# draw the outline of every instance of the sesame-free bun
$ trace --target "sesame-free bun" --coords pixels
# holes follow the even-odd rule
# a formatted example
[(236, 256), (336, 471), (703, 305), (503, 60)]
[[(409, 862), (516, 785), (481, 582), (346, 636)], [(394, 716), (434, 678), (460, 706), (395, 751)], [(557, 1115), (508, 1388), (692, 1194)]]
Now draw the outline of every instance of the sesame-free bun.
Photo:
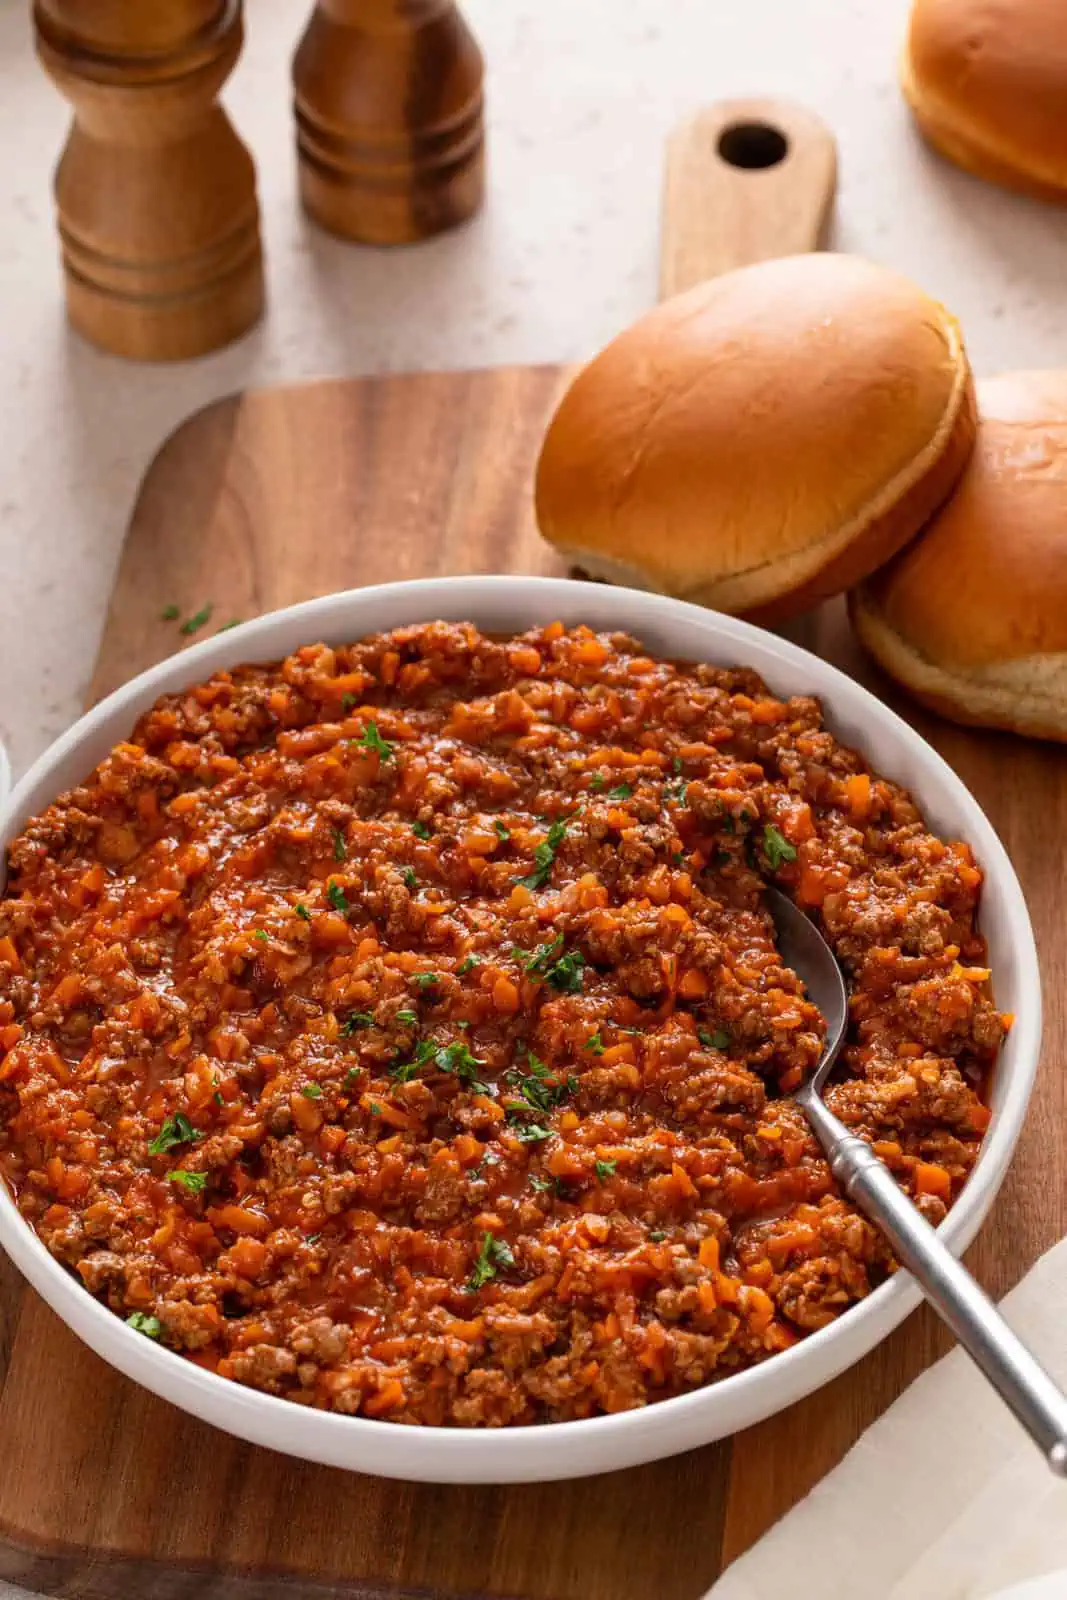
[(666, 301), (609, 344), (573, 381), (547, 431), (536, 476), (536, 508), (542, 534), (585, 574), (691, 600), (731, 613), (777, 621), (850, 586), (886, 561), (914, 535), (953, 488), (974, 442), (973, 386), (957, 324), (945, 310), (904, 277), (853, 256), (815, 253), (774, 260), (726, 274)]
[(957, 164), (985, 179), (1046, 198), (1067, 201), (1067, 13), (1061, 0), (914, 0), (902, 71), (902, 88), (920, 127), (930, 143)]
[(998, 727), (1036, 736), (1067, 741), (1067, 372), (1021, 372), (982, 382), (978, 388), (979, 422), (976, 449), (955, 494), (912, 545), (850, 597), (850, 615), (859, 637), (885, 670), (921, 701), (957, 721)]

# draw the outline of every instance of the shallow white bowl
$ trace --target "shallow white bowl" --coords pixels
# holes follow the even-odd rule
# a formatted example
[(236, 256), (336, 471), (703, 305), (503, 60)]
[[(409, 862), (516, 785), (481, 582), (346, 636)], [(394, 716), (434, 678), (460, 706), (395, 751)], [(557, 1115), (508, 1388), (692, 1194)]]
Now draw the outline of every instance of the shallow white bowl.
[[(472, 620), (486, 631), (511, 632), (557, 619), (636, 634), (654, 654), (755, 668), (778, 694), (817, 694), (835, 735), (861, 749), (876, 770), (910, 789), (935, 832), (967, 840), (986, 874), (981, 914), (999, 1005), (1017, 1016), (994, 1073), (991, 1126), (972, 1176), (940, 1232), (957, 1254), (973, 1239), (1001, 1184), (1022, 1124), (1037, 1066), (1041, 1027), (1041, 993), (1034, 938), (1024, 899), (1009, 859), (984, 813), (945, 762), (902, 720), (837, 669), (771, 634), (708, 610), (646, 593), (563, 580), (510, 577), (471, 577), (400, 583), (337, 594), (270, 614), (198, 644), (137, 677), (82, 718), (35, 764), (0, 810), (0, 848), (3, 854), (26, 820), (87, 774), (157, 698), (243, 661), (276, 659), (311, 641), (338, 644), (396, 626), (429, 619)], [(507, 1482), (558, 1479), (622, 1468), (699, 1446), (760, 1421), (827, 1382), (873, 1348), (919, 1303), (921, 1293), (902, 1271), (837, 1321), (766, 1363), (687, 1395), (638, 1410), (589, 1420), (491, 1431), (408, 1427), (310, 1410), (216, 1377), (135, 1332), (93, 1298), (49, 1255), (0, 1183), (0, 1244), (46, 1302), (96, 1353), (154, 1393), (244, 1439), (317, 1462), (398, 1478), (444, 1482)]]

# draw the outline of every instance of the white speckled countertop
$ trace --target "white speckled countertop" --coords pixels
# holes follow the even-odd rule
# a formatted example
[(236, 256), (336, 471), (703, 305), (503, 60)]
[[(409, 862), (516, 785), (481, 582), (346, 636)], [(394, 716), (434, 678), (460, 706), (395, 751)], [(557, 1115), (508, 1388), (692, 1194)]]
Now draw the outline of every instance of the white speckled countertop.
[(483, 215), (456, 234), (399, 253), (361, 249), (331, 240), (307, 223), (295, 204), (288, 64), (310, 0), (253, 0), (245, 50), (224, 95), (234, 121), (257, 159), (269, 278), (270, 312), (257, 331), (218, 355), (176, 367), (137, 366), (102, 355), (69, 332), (64, 317), (49, 185), (69, 112), (34, 60), (25, 0), (0, 0), (0, 568), (0, 725), (18, 771), (76, 716), (91, 668), (120, 543), (138, 479), (163, 438), (189, 413), (234, 388), (320, 375), (584, 357), (654, 300), (663, 137), (680, 115), (727, 94), (772, 93), (804, 99), (836, 128), (842, 164), (834, 243), (906, 270), (960, 315), (977, 372), (1067, 362), (1063, 308), (1067, 213), (985, 187), (930, 156), (915, 136), (894, 82), (908, 0), (465, 0), (489, 62), (491, 194)]

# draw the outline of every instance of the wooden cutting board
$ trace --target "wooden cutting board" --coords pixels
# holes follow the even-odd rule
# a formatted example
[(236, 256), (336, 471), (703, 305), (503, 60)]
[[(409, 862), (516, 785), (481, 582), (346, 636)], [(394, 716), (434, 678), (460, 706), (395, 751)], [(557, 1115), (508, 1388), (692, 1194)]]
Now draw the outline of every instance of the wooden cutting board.
[[(6, 1265), (0, 1274), (0, 1576), (81, 1600), (274, 1600), (477, 1596), (531, 1600), (696, 1600), (721, 1569), (822, 1476), (948, 1340), (922, 1310), (850, 1373), (787, 1412), (736, 1438), (660, 1464), (578, 1482), (498, 1488), (412, 1486), (311, 1466), (242, 1444), (148, 1395), (88, 1353)], [(261, 391), (226, 400), (193, 417), (164, 446), (147, 474), (136, 504), (93, 684), (93, 699), (185, 642), (159, 615), (172, 602), (186, 615), (212, 601), (211, 627), (335, 589), (402, 577), (478, 571), (558, 572), (533, 525), (529, 487), (542, 432), (567, 375), (560, 367), (359, 379)], [(970, 1259), (980, 1279), (1000, 1294), (1067, 1228), (1067, 1094), (1062, 897), (1055, 870), (1067, 832), (1067, 753), (1005, 737), (968, 733), (899, 706), (947, 757), (992, 816), (1024, 881), (1049, 984), (1045, 1064), (1012, 1172)], [(675, 146), (671, 166), (675, 202), (697, 225), (683, 238), (668, 227), (663, 275), (674, 286), (732, 259), (720, 231), (685, 192), (715, 127), (704, 123)], [(800, 640), (884, 693), (853, 645), (839, 604), (805, 619)], [(737, 192), (720, 207), (735, 218), (734, 261), (783, 247)], [(786, 234), (801, 248), (820, 207), (798, 205), (795, 190)], [(826, 202), (826, 144), (804, 147), (819, 170)]]

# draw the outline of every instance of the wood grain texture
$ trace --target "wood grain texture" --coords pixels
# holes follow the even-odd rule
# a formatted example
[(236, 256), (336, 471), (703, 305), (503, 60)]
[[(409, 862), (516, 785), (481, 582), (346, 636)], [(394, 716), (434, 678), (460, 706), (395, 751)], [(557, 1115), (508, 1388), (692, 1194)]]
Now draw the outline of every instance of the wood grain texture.
[[(0, 1575), (87, 1600), (203, 1596), (207, 1600), (474, 1595), (556, 1600), (696, 1600), (720, 1569), (813, 1484), (947, 1341), (931, 1315), (920, 1311), (868, 1358), (825, 1390), (736, 1439), (657, 1465), (575, 1483), (494, 1489), (406, 1486), (309, 1466), (240, 1444), (145, 1394), (90, 1355), (6, 1266), (0, 1276), (0, 1313), (9, 1357), (0, 1394)], [(533, 528), (529, 486), (541, 432), (568, 374), (547, 367), (334, 382), (251, 394), (215, 405), (180, 428), (152, 465), (137, 503), (93, 686), (94, 697), (178, 647), (182, 637), (159, 614), (171, 602), (190, 612), (211, 600), (214, 625), (334, 589), (397, 577), (480, 571), (559, 571)], [(942, 751), (989, 812), (1021, 874), (1037, 930), (1049, 998), (1045, 1059), (1029, 1120), (1005, 1189), (969, 1258), (983, 1282), (1000, 1294), (1067, 1228), (1067, 1076), (1058, 1068), (1067, 1051), (1059, 884), (1049, 853), (1067, 833), (1067, 752), (954, 727), (897, 705)], [(859, 654), (838, 601), (792, 627), (796, 637), (897, 701)]]
[(811, 251), (821, 247), (832, 208), (836, 183), (836, 145), (830, 130), (813, 112), (785, 101), (766, 99), (724, 101), (695, 114), (676, 129), (668, 142), (663, 207), (660, 294), (663, 299), (736, 267), (772, 258)]
[(241, 0), (93, 0), (36, 0), (34, 12), (38, 52), (47, 71), (74, 108), (74, 121), (56, 173), (55, 191), (69, 318), (82, 335), (110, 352), (138, 360), (179, 360), (212, 350), (244, 333), (262, 313), (264, 293), (254, 167), (216, 98), (238, 57), (242, 41)]
[(308, 214), (331, 232), (353, 240), (382, 245), (404, 244), (424, 238), (464, 221), (479, 207), (484, 193), (483, 63), (481, 53), (453, 0), (318, 0), (292, 63), (301, 199)]

